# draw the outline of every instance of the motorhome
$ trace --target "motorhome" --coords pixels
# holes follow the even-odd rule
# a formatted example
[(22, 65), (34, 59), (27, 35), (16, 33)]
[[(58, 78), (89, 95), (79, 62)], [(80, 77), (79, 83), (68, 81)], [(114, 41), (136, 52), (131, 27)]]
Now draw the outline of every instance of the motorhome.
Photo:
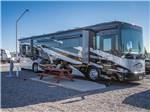
[(132, 81), (143, 79), (145, 72), (145, 62), (143, 58), (143, 39), (142, 28), (139, 26), (123, 22), (117, 21), (109, 22), (73, 29), (47, 34), (29, 37), (19, 39), (20, 45), (20, 52), (21, 56), (20, 60), (22, 68), (31, 69), (36, 72), (40, 69), (39, 66), (40, 62), (39, 59), (44, 58), (48, 59), (52, 65), (57, 59), (61, 60), (66, 61), (72, 66), (74, 74), (79, 74), (84, 75), (90, 79), (95, 81), (101, 78), (112, 79), (123, 81), (125, 80)]
[(3, 63), (9, 62), (11, 58), (11, 55), (9, 51), (5, 49), (0, 49), (0, 61)]

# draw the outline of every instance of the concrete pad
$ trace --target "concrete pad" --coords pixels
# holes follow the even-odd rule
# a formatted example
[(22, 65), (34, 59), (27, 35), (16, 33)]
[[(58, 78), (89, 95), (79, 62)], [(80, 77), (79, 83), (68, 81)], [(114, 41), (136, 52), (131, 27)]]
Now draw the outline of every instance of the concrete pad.
[(86, 80), (74, 79), (74, 81), (67, 80), (63, 79), (65, 80), (60, 80), (60, 82), (58, 83), (56, 83), (56, 80), (51, 76), (47, 77), (45, 77), (41, 80), (40, 81), (39, 77), (33, 78), (31, 78), (31, 80), (40, 82), (48, 84), (51, 84), (56, 86), (60, 86), (66, 88), (75, 90), (83, 92), (89, 91), (98, 90), (106, 88), (107, 87), (103, 84), (101, 84), (94, 82)]

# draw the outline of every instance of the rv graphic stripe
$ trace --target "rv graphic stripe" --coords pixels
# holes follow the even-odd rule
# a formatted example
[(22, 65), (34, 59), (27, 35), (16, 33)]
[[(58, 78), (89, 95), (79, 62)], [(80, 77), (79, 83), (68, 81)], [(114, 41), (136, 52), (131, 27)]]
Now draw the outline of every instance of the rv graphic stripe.
[(60, 54), (75, 60), (78, 61), (82, 61), (81, 57), (78, 57), (73, 55), (67, 51), (67, 53), (64, 51), (60, 50), (56, 48), (57, 49), (54, 48), (52, 48), (50, 49)]

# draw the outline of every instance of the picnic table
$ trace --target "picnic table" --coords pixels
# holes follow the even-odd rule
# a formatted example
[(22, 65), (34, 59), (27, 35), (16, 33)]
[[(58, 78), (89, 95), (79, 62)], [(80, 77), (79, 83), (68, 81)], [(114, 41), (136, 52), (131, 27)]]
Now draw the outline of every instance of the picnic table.
[(51, 75), (55, 75), (55, 77), (53, 78), (55, 78), (57, 83), (59, 83), (60, 80), (64, 78), (68, 78), (66, 79), (73, 81), (73, 77), (69, 70), (65, 69), (61, 69), (55, 68), (57, 67), (49, 64), (43, 64), (45, 65), (40, 65), (40, 66), (43, 70), (43, 72), (39, 74), (40, 78), (41, 81), (43, 78), (43, 77)]

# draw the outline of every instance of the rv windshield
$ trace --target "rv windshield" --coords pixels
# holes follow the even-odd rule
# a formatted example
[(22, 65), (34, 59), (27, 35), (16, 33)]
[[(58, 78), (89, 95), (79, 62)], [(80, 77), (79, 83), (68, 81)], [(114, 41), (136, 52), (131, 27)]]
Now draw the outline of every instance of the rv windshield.
[(131, 52), (129, 53), (138, 54), (143, 54), (144, 50), (143, 47), (143, 43), (142, 30), (130, 28), (124, 28), (121, 30), (122, 44), (123, 53), (126, 53), (124, 54)]

